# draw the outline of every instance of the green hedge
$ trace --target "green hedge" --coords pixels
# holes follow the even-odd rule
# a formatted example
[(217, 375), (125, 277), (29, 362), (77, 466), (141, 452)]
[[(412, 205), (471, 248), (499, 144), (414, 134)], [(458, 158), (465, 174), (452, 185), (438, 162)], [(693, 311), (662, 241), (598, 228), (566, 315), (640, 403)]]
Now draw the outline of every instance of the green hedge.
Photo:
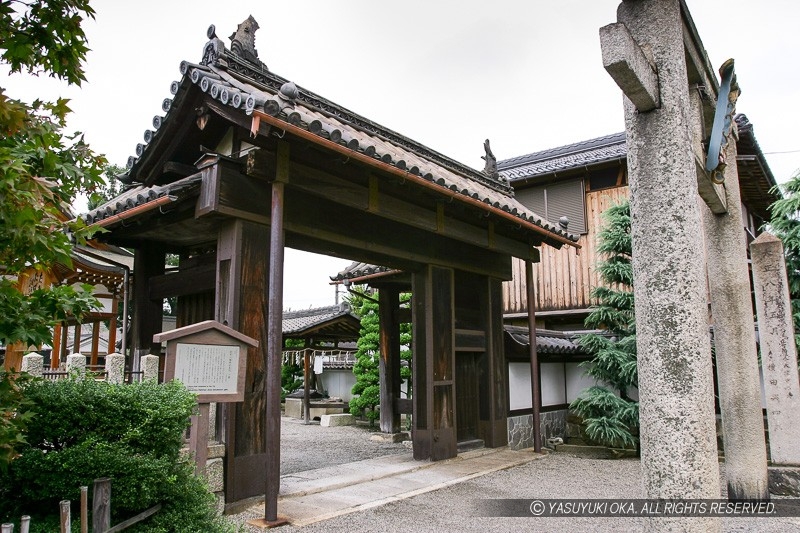
[(0, 475), (0, 515), (4, 520), (17, 519), (22, 514), (32, 514), (32, 526), (51, 524), (60, 500), (67, 499), (74, 501), (73, 515), (77, 516), (80, 486), (92, 487), (94, 478), (107, 477), (112, 479), (112, 525), (159, 503), (164, 506), (152, 519), (126, 531), (184, 532), (233, 530), (225, 520), (215, 514), (215, 496), (208, 492), (205, 482), (193, 475), (193, 466), (179, 454), (186, 428), (195, 405), (195, 397), (179, 383), (157, 384), (148, 382), (129, 385), (115, 385), (97, 381), (68, 379), (54, 382), (36, 381), (25, 387), (25, 397), (34, 403), (35, 417), (26, 434), (27, 444), (5, 473)]

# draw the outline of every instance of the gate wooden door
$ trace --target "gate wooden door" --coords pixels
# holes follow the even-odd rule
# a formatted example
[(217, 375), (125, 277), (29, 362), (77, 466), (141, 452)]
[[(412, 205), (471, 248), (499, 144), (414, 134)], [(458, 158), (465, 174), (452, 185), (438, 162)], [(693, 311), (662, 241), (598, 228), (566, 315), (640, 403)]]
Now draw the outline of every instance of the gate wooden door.
[(467, 352), (456, 353), (456, 416), (457, 442), (463, 442), (479, 438), (479, 375), (478, 354)]

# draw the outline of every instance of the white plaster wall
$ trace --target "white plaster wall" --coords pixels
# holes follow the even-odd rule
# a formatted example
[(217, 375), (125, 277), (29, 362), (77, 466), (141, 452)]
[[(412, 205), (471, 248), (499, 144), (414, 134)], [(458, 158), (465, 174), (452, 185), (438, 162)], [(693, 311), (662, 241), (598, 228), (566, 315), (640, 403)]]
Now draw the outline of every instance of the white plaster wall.
[(592, 378), (585, 374), (584, 370), (579, 365), (579, 363), (565, 363), (566, 379), (566, 392), (567, 402), (571, 402), (575, 399), (586, 389), (597, 384), (597, 382)]
[[(531, 399), (531, 375), (529, 363), (511, 362), (509, 366), (509, 393), (511, 410), (531, 408), (532, 404)], [(564, 385), (564, 363), (540, 363), (542, 394), (542, 406), (558, 405), (566, 403), (566, 391)]]
[(325, 369), (321, 375), (318, 375), (322, 382), (323, 387), (327, 392), (330, 397), (338, 397), (347, 402), (352, 398), (351, 390), (357, 380), (351, 369)]

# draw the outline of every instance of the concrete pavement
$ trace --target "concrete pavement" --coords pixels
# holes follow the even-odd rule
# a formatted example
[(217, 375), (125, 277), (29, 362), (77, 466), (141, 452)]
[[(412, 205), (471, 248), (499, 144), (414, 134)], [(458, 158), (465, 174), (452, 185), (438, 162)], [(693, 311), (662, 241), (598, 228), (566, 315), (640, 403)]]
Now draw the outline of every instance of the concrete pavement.
[[(446, 487), (493, 472), (525, 464), (546, 456), (534, 453), (532, 449), (516, 451), (506, 448), (473, 450), (459, 454), (456, 458), (440, 462), (414, 461), (409, 452), (289, 474), (282, 476), (278, 505), (278, 515), (294, 526), (302, 526), (382, 505)], [(245, 511), (251, 519), (263, 518), (264, 504), (258, 504)], [(250, 525), (251, 531), (260, 531), (255, 526)]]

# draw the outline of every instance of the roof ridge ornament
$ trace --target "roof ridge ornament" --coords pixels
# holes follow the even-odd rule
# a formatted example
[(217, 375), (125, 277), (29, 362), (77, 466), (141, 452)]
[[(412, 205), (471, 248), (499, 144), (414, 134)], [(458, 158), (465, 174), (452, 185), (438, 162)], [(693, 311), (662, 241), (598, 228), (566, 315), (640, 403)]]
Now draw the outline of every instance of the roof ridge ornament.
[(207, 36), (209, 40), (204, 47), (202, 56), (201, 65), (217, 65), (224, 61), (224, 53), (226, 49), (222, 40), (217, 37), (214, 23), (207, 28)]
[(485, 156), (482, 156), (486, 163), (483, 172), (485, 174), (489, 177), (495, 179), (499, 177), (497, 166), (497, 160), (492, 151), (490, 147), (490, 142), (488, 138), (484, 142)]
[(504, 184), (507, 180), (499, 174), (497, 163), (497, 160), (491, 149), (489, 139), (485, 139), (484, 144), (485, 156), (480, 156), (486, 161), (485, 166), (482, 173), (494, 182)]
[(247, 19), (237, 26), (237, 30), (230, 36), (231, 42), (231, 53), (236, 56), (257, 65), (263, 66), (264, 69), (268, 70), (267, 66), (259, 60), (257, 52), (255, 48), (255, 32), (259, 29), (259, 25), (251, 14)]

